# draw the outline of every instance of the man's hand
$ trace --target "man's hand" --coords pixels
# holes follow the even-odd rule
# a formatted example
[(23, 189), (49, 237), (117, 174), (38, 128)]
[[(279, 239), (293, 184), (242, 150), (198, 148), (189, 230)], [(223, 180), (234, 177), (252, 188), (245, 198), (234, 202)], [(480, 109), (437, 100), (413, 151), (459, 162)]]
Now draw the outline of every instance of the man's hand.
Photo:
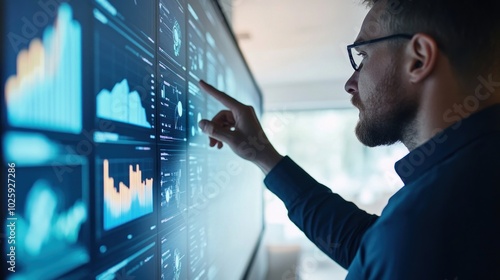
[(217, 146), (220, 150), (225, 142), (238, 156), (254, 163), (261, 168), (265, 175), (280, 161), (282, 157), (274, 148), (266, 136), (256, 115), (253, 107), (245, 105), (201, 80), (200, 87), (224, 105), (229, 110), (223, 110), (216, 114), (211, 121), (207, 120), (201, 120), (198, 124), (204, 133), (208, 135), (210, 140), (210, 147)]

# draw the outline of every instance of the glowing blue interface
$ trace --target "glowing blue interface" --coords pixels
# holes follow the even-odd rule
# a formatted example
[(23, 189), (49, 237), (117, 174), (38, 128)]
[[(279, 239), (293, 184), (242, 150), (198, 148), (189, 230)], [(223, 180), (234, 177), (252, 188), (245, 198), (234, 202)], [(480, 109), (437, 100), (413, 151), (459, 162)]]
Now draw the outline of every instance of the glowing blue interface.
[(2, 166), (2, 241), (2, 274), (8, 279), (241, 279), (245, 275), (262, 231), (262, 175), (258, 169), (234, 156), (228, 147), (218, 151), (208, 147), (208, 139), (196, 125), (201, 119), (213, 117), (223, 107), (200, 89), (198, 81), (203, 79), (238, 99), (253, 100), (253, 105), (260, 114), (260, 93), (215, 0), (102, 0), (76, 1), (54, 0), (2, 1), (0, 25), (5, 36), (1, 44), (2, 68), (1, 128)]

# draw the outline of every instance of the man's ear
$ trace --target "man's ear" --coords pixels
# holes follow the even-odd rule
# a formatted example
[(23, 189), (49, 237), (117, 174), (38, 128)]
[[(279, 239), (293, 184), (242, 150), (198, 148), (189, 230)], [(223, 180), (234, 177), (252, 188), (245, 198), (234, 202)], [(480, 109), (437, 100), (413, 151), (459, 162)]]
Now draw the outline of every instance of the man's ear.
[(425, 34), (421, 33), (417, 33), (411, 40), (406, 49), (407, 58), (406, 69), (409, 76), (409, 81), (412, 83), (417, 83), (423, 80), (431, 74), (435, 67), (439, 53), (439, 49), (435, 40), (431, 37)]

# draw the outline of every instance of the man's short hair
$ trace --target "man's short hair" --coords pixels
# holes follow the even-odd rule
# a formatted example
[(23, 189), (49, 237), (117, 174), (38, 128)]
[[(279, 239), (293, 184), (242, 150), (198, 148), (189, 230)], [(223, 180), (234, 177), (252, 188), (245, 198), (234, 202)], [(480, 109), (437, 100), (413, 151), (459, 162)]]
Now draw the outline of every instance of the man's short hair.
[(381, 18), (390, 33), (407, 33), (412, 34), (421, 32), (427, 34), (435, 39), (440, 49), (448, 58), (458, 77), (464, 80), (465, 84), (469, 84), (475, 80), (478, 75), (484, 75), (500, 70), (500, 0), (363, 0), (370, 7), (377, 4), (388, 3)]

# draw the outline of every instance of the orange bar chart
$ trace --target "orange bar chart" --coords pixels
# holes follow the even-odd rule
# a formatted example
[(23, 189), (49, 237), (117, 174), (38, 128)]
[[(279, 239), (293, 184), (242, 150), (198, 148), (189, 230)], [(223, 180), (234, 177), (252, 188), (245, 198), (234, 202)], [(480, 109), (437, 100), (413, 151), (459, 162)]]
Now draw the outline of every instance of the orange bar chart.
[(109, 230), (145, 215), (153, 212), (153, 178), (143, 178), (142, 172), (139, 164), (128, 166), (128, 183), (120, 182), (115, 182), (115, 180), (110, 174), (109, 160), (103, 159), (103, 183), (104, 205), (104, 229)]

